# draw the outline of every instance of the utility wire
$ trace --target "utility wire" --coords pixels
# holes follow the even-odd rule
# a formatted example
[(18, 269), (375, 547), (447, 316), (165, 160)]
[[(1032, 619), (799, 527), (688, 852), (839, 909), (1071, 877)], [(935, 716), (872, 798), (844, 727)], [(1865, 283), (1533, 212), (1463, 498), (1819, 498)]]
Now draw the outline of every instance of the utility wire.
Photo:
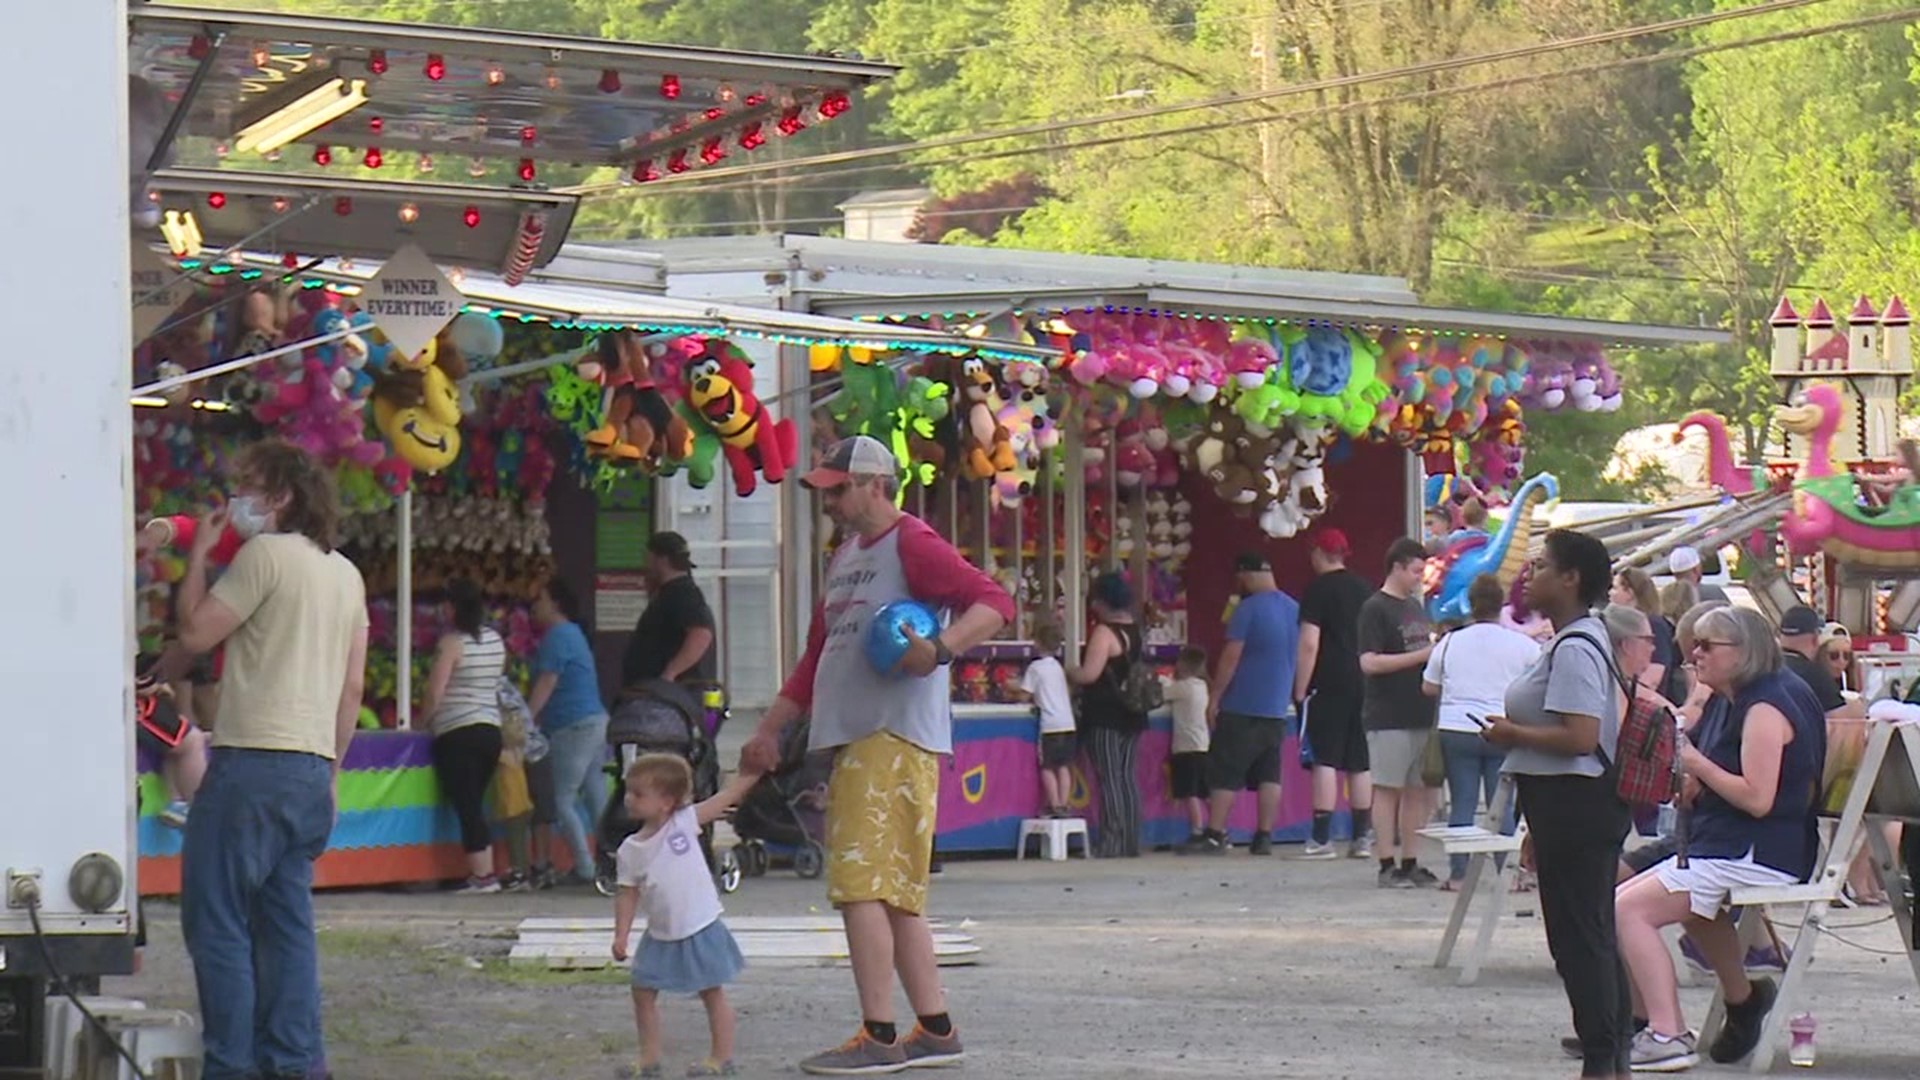
[[(1272, 123), (1296, 122), (1352, 111), (1453, 97), (1702, 56), (1714, 53), (1802, 40), (1826, 34), (1920, 20), (1920, 8), (1892, 11), (1812, 28), (1800, 28), (1756, 37), (1647, 54), (1568, 68), (1559, 68), (1520, 76), (1327, 105), (1248, 118), (1234, 118), (1153, 131), (1106, 136), (1052, 144), (1015, 148), (909, 163), (919, 169), (968, 164), (1036, 154), (1095, 148)], [(779, 177), (775, 182), (800, 183), (823, 177), (847, 176), (859, 173), (900, 170), (902, 163), (856, 165)], [(747, 189), (757, 185), (753, 181), (740, 181), (694, 188), (697, 193)], [(656, 191), (660, 181), (625, 190), (642, 196)], [(665, 194), (690, 193), (677, 190), (665, 190)]]
[[(1274, 88), (1112, 113), (795, 158), (670, 175), (637, 187), (620, 182), (584, 185), (562, 190), (571, 194), (595, 195), (618, 191), (662, 191), (736, 177), (899, 156), (910, 153), (963, 146), (1223, 108), (1435, 74), (1471, 67), (1549, 55), (1567, 50), (1614, 43), (1830, 2), (1826, 0), (1771, 0), (1753, 6), (1679, 18), (1372, 72), (1362, 72)], [(1806, 36), (1804, 29), (1790, 36)]]

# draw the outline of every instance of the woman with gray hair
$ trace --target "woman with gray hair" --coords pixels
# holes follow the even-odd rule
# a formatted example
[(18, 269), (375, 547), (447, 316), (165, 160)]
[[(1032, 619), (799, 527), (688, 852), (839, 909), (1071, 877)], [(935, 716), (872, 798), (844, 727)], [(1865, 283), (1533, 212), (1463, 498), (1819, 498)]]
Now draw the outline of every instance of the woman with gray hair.
[(1697, 1048), (1681, 1013), (1674, 967), (1659, 930), (1678, 922), (1706, 955), (1720, 981), (1727, 1006), (1727, 1021), (1708, 1053), (1715, 1063), (1734, 1063), (1753, 1052), (1777, 991), (1771, 979), (1749, 980), (1738, 935), (1727, 908), (1733, 889), (1806, 881), (1814, 869), (1818, 845), (1815, 811), (1825, 755), (1825, 715), (1805, 684), (1785, 670), (1772, 625), (1755, 612), (1726, 607), (1702, 614), (1693, 627), (1693, 657), (1697, 677), (1713, 692), (1690, 744), (1683, 744), (1679, 754), (1686, 777), (1682, 800), (1692, 804), (1686, 866), (1668, 859), (1618, 888), (1615, 917), (1620, 948), (1649, 1023), (1633, 1042), (1632, 1063), (1636, 1071), (1681, 1071), (1698, 1062)]

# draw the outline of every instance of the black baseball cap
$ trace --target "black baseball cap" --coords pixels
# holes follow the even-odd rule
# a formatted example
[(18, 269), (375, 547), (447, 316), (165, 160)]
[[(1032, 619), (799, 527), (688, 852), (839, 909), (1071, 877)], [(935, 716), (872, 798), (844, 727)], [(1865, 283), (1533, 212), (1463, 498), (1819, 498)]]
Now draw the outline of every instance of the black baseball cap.
[(680, 570), (693, 570), (695, 566), (691, 559), (690, 546), (682, 534), (672, 531), (661, 531), (653, 534), (649, 539), (647, 549), (649, 553), (668, 559)]
[(1248, 551), (1240, 554), (1235, 558), (1234, 568), (1236, 573), (1259, 573), (1270, 572), (1271, 568), (1269, 561), (1264, 555), (1258, 552)]
[(1819, 634), (1825, 626), (1824, 620), (1810, 607), (1803, 605), (1796, 605), (1786, 610), (1781, 617), (1780, 626), (1780, 635), (1788, 636)]

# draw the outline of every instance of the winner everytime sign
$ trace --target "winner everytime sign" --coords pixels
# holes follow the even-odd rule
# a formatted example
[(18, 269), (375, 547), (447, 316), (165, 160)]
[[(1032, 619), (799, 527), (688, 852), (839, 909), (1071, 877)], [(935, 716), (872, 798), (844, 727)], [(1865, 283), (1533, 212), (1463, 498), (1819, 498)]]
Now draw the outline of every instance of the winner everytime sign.
[(365, 286), (358, 304), (403, 356), (411, 358), (421, 353), (440, 331), (459, 314), (465, 301), (461, 293), (420, 247), (411, 244), (397, 252)]

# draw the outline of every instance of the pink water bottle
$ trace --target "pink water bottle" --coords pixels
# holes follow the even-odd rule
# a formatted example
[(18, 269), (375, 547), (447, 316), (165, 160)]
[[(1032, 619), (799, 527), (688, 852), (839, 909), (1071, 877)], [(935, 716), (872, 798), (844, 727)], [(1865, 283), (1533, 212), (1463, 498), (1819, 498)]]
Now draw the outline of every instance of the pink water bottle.
[(1792, 1065), (1802, 1067), (1814, 1066), (1816, 1058), (1815, 1035), (1817, 1025), (1814, 1017), (1807, 1013), (1800, 1013), (1789, 1020), (1789, 1029), (1791, 1037), (1789, 1059)]

